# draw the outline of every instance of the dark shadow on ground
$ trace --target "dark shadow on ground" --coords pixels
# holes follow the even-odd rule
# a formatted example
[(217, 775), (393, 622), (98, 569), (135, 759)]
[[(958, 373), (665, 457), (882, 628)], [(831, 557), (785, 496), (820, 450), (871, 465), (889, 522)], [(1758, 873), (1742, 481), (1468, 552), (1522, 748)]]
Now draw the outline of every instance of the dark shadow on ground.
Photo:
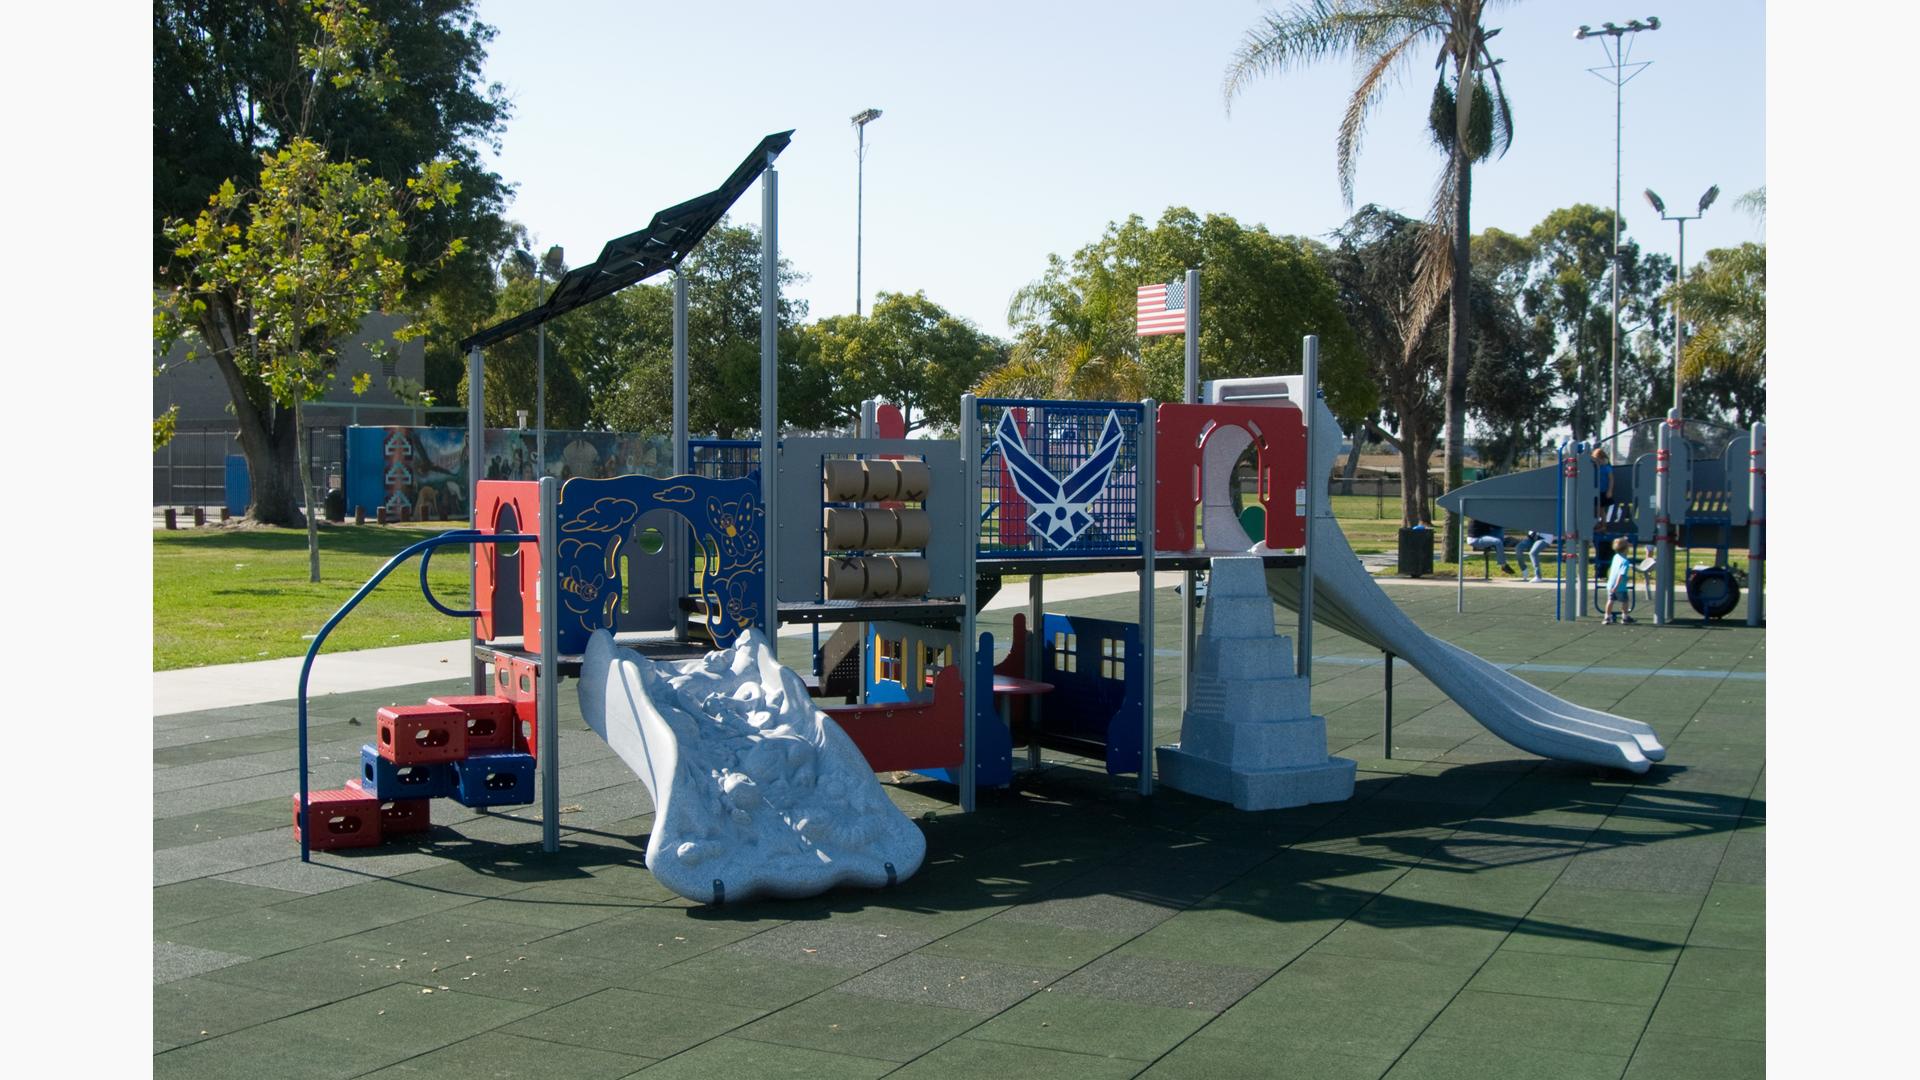
[[(1103, 908), (1126, 908), (1142, 927), (1187, 910), (1225, 910), (1277, 923), (1339, 919), (1381, 929), (1439, 927), (1510, 931), (1525, 921), (1524, 934), (1649, 952), (1673, 949), (1673, 941), (1612, 926), (1596, 928), (1530, 915), (1525, 906), (1474, 903), (1475, 874), (1491, 878), (1509, 869), (1564, 867), (1575, 858), (1727, 833), (1761, 812), (1745, 797), (1677, 789), (1686, 768), (1662, 765), (1639, 777), (1555, 762), (1517, 761), (1459, 765), (1430, 775), (1362, 774), (1350, 802), (1248, 814), (1165, 789), (1143, 800), (1130, 777), (1110, 777), (1095, 769), (1060, 765), (1024, 777), (1018, 788), (983, 793), (975, 814), (931, 809), (919, 821), (928, 838), (927, 858), (917, 875), (893, 889), (875, 893), (841, 889), (812, 899), (686, 907), (686, 918), (711, 923), (824, 920), (838, 914), (923, 916), (1029, 907), (1081, 910), (1097, 925)], [(478, 877), (528, 884), (592, 883), (604, 874), (643, 870), (647, 834), (565, 827), (559, 853), (541, 852), (536, 821), (524, 843), (473, 840), (441, 827), (411, 849), (457, 862)], [(1415, 868), (1459, 880), (1465, 888), (1441, 898), (1384, 893), (1402, 873)], [(952, 805), (952, 786), (917, 780), (895, 784), (910, 805)], [(580, 900), (543, 893), (540, 897), (499, 897), (509, 903), (606, 906), (604, 895)], [(404, 875), (395, 882), (460, 894), (458, 885), (413, 883)], [(655, 897), (629, 901), (633, 907), (657, 906)], [(351, 866), (351, 852), (333, 864)]]

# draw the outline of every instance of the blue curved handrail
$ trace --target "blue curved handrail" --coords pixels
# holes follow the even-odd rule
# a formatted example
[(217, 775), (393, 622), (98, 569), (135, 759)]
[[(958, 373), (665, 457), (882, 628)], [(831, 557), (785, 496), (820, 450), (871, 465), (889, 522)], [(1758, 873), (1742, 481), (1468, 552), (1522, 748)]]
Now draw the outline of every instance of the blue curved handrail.
[[(395, 569), (417, 553), (425, 553), (439, 547), (460, 544), (538, 543), (538, 536), (533, 534), (490, 534), (468, 529), (445, 532), (410, 545), (391, 558), (324, 623), (306, 653), (299, 678), (297, 705), (297, 735), (298, 739), (300, 856), (303, 862), (310, 861), (311, 840), (308, 735), (308, 685), (311, 668), (325, 641), (336, 626)], [(443, 613), (458, 618), (477, 618), (478, 612), (458, 612), (439, 603), (428, 586), (426, 574), (430, 556), (422, 554), (421, 587), (430, 604)]]

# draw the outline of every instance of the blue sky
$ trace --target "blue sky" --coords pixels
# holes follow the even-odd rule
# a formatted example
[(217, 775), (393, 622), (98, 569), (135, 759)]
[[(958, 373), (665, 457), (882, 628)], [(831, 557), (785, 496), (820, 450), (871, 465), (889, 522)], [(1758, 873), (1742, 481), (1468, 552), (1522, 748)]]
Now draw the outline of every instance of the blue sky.
[[(794, 143), (780, 160), (781, 250), (810, 279), (798, 290), (816, 317), (853, 310), (856, 140), (847, 118), (869, 105), (885, 113), (867, 129), (865, 292), (915, 289), (1000, 335), (1010, 294), (1042, 272), (1048, 253), (1067, 253), (1095, 239), (1108, 222), (1181, 204), (1289, 233), (1323, 236), (1347, 218), (1334, 173), (1334, 131), (1354, 78), (1344, 60), (1258, 81), (1226, 112), (1219, 87), (1230, 54), (1263, 8), (1252, 2), (1159, 3), (787, 4), (542, 3), (482, 0), (481, 17), (497, 28), (486, 76), (505, 85), (516, 107), (493, 166), (520, 189), (509, 212), (544, 244), (563, 243), (573, 264), (590, 260), (605, 240), (643, 225), (654, 210), (712, 188), (764, 133), (795, 127)], [(1630, 233), (1652, 250), (1673, 253), (1675, 226), (1659, 222), (1639, 192), (1653, 186), (1672, 208), (1687, 208), (1715, 182), (1725, 199), (1688, 230), (1689, 262), (1711, 247), (1762, 238), (1760, 224), (1731, 207), (1731, 198), (1765, 183), (1765, 5), (1720, 0), (1638, 8), (1554, 1), (1497, 6), (1489, 18), (1516, 120), (1513, 151), (1476, 170), (1473, 226), (1525, 231), (1556, 206), (1613, 201), (1613, 89), (1586, 69), (1606, 63), (1600, 43), (1573, 39), (1576, 25), (1660, 15), (1661, 30), (1638, 35), (1631, 58), (1654, 62), (1625, 89), (1623, 212)], [(1370, 123), (1357, 176), (1355, 199), (1424, 215), (1441, 161), (1424, 136), (1432, 57), (1413, 62)], [(736, 208), (735, 220), (758, 221), (759, 196), (751, 192)]]

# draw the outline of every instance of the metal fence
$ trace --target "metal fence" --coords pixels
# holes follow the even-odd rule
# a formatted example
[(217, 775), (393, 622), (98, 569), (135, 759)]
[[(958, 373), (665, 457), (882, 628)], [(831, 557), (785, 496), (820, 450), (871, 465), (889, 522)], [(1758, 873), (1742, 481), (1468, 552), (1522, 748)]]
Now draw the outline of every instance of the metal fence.
[[(218, 509), (227, 505), (226, 477), (228, 457), (243, 454), (237, 433), (228, 425), (181, 426), (168, 445), (155, 452), (153, 463), (153, 506), (157, 511), (169, 507), (183, 510), (198, 507)], [(320, 496), (330, 489), (345, 485), (345, 429), (332, 426), (309, 426), (304, 432), (310, 458), (310, 475), (315, 493)]]
[(688, 439), (689, 466), (691, 474), (714, 479), (728, 479), (746, 476), (758, 466), (761, 443), (757, 440)]

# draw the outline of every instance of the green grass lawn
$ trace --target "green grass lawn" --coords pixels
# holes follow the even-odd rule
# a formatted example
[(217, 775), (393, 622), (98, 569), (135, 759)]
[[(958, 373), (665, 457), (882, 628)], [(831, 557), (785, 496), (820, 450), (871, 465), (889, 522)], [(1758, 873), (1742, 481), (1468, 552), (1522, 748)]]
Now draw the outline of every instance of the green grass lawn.
[[(322, 581), (308, 582), (305, 531), (271, 528), (236, 530), (212, 528), (154, 532), (153, 667), (158, 670), (301, 655), (323, 622), (393, 554), (428, 535), (454, 527), (445, 524), (386, 526), (327, 525), (320, 533)], [(328, 639), (327, 652), (460, 638), (470, 625), (435, 612), (420, 595), (417, 559), (394, 571)], [(430, 568), (436, 596), (449, 607), (468, 607), (468, 577), (466, 548), (440, 548)]]
[[(154, 670), (160, 670), (301, 655), (322, 623), (393, 554), (422, 538), (455, 525), (328, 525), (321, 531), (321, 583), (308, 583), (304, 530), (268, 528), (237, 530), (210, 528), (154, 532)], [(437, 614), (419, 595), (417, 563), (411, 562), (391, 575), (328, 639), (328, 652), (455, 639), (467, 633), (468, 623)], [(1399, 523), (1397, 500), (1386, 500), (1387, 518), (1379, 518), (1373, 495), (1334, 496), (1333, 509), (1357, 554), (1395, 553)], [(430, 572), (436, 594), (449, 608), (468, 606), (466, 549), (455, 547), (439, 551)], [(1453, 577), (1455, 563), (1436, 559), (1435, 577)], [(1473, 558), (1466, 569), (1470, 578), (1481, 575), (1480, 559)], [(1744, 572), (1746, 553), (1735, 552), (1730, 561)], [(1695, 551), (1695, 564), (1711, 562), (1711, 551)]]

